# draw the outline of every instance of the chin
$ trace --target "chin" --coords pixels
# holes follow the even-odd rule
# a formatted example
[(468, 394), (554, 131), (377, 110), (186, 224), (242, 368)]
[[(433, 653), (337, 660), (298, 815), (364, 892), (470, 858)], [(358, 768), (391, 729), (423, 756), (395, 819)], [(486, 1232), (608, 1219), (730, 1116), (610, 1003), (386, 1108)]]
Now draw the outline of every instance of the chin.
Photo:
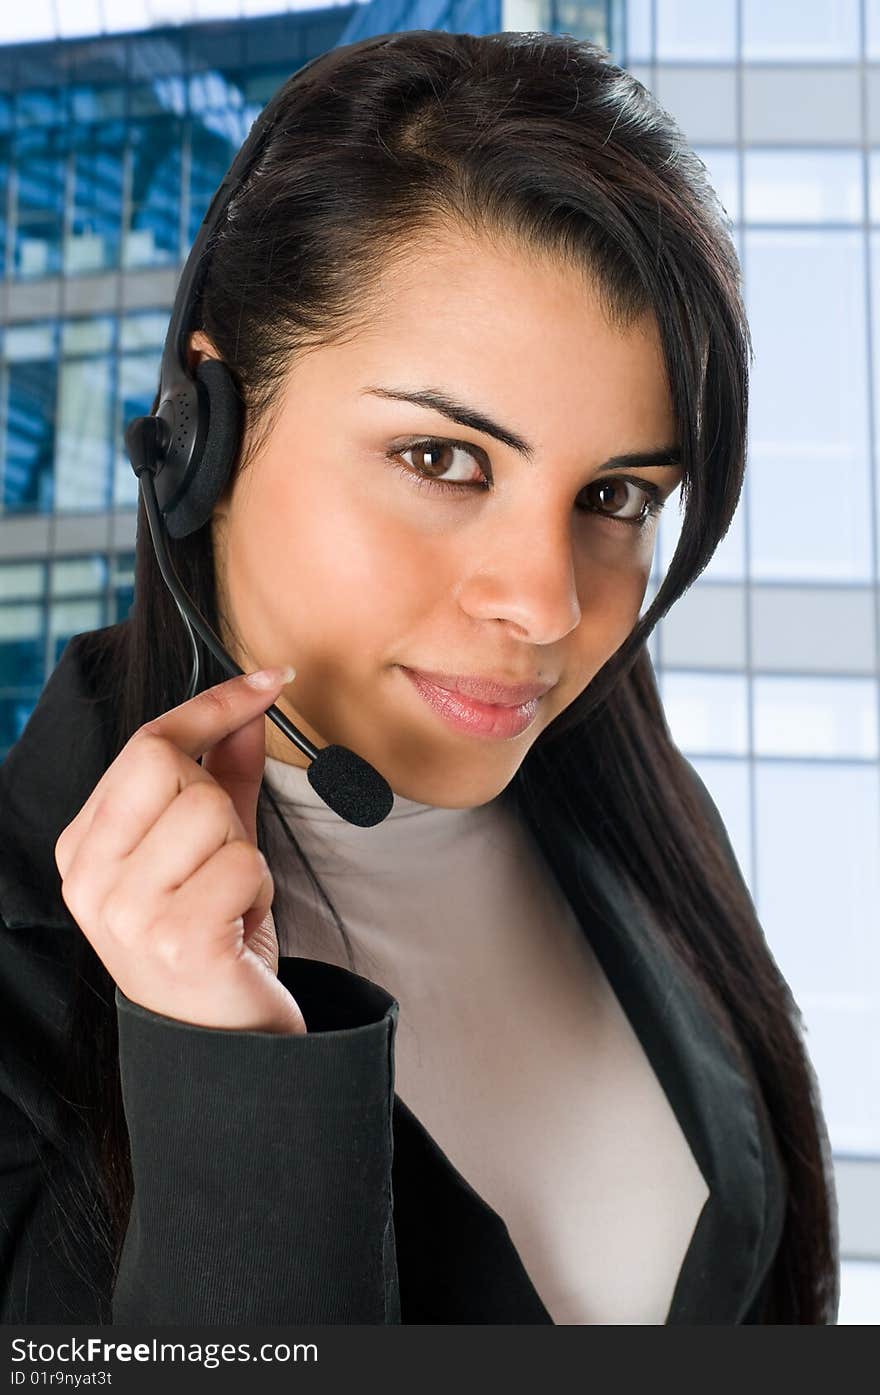
[(404, 778), (391, 782), (395, 792), (402, 797), (420, 803), (445, 808), (474, 808), (488, 803), (498, 796), (513, 777), (513, 772), (504, 778), (493, 781), (476, 781), (466, 775), (452, 782), (447, 769), (437, 780)]

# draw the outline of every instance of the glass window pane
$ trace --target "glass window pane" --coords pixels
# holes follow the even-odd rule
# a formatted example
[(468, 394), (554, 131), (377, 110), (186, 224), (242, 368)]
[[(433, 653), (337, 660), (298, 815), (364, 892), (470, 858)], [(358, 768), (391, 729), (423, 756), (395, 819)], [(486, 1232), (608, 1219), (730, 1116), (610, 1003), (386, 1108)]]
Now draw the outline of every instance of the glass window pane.
[[(226, 76), (241, 69), (249, 26), (215, 26), (201, 25), (190, 33), (187, 53), (190, 72), (208, 69), (216, 69)], [(241, 0), (205, 0), (208, 4), (221, 6), (224, 13), (232, 18), (245, 13), (242, 9)]]
[(86, 353), (108, 351), (112, 350), (115, 321), (111, 316), (91, 317), (65, 321), (61, 324), (61, 351), (65, 356)]
[(652, 32), (652, 0), (628, 0), (625, 7), (626, 21), (626, 61), (629, 66), (644, 61), (650, 61), (653, 53)]
[(106, 622), (105, 617), (106, 609), (103, 597), (92, 600), (88, 599), (72, 601), (57, 601), (51, 604), (49, 628), (52, 650), (52, 659), (53, 665), (58, 662), (66, 644), (73, 635), (102, 627)]
[(138, 500), (138, 482), (124, 447), (124, 430), (131, 419), (150, 412), (158, 387), (160, 356), (156, 351), (148, 354), (132, 354), (121, 357), (119, 363), (117, 426), (114, 439), (115, 449), (113, 504), (115, 508), (136, 507)]
[(65, 119), (65, 88), (27, 88), (16, 93), (14, 103), (16, 123), (23, 128), (30, 128), (37, 125), (60, 125)]
[(702, 753), (746, 754), (748, 748), (747, 687), (745, 675), (714, 674), (663, 670), (660, 676), (660, 688), (664, 710), (675, 742), (686, 755)]
[(861, 1155), (880, 1154), (880, 992), (863, 992), (854, 979), (851, 992), (843, 994), (803, 994), (798, 1004), (803, 1014), (810, 1056), (818, 1076), (829, 1133), (834, 1151)]
[(713, 4), (706, 4), (704, 0), (657, 0), (657, 57), (663, 60), (688, 59), (733, 60), (736, 54), (735, 0), (713, 0)]
[(110, 438), (112, 414), (111, 383), (111, 362), (109, 357), (66, 361), (62, 363), (58, 410), (56, 458), (56, 511), (64, 512), (101, 510), (109, 505)]
[(245, 74), (232, 75), (211, 69), (194, 73), (188, 80), (189, 101), (191, 113), (200, 113), (241, 109), (245, 102), (244, 90)]
[(50, 565), (50, 592), (51, 596), (90, 595), (103, 592), (106, 583), (107, 571), (107, 558), (102, 554), (95, 554), (90, 556), (52, 561)]
[(739, 156), (736, 150), (715, 146), (694, 147), (696, 152), (705, 163), (710, 181), (727, 213), (732, 223), (738, 222), (740, 218), (739, 175)]
[(188, 246), (193, 242), (215, 191), (221, 182), (235, 154), (236, 147), (229, 138), (193, 121), (191, 138), (192, 148), (190, 183), (190, 214), (187, 235)]
[(877, 933), (876, 907), (880, 901), (880, 806), (876, 767), (829, 763), (758, 762), (755, 769), (758, 845), (757, 908), (772, 951), (804, 1015), (808, 1044), (823, 1096), (833, 1149), (844, 1149), (856, 1140), (880, 1151), (880, 937)]
[(744, 152), (746, 218), (748, 222), (862, 223), (862, 157), (858, 151), (751, 151)]
[(130, 313), (120, 319), (120, 348), (126, 350), (156, 347), (160, 349), (163, 347), (170, 316), (167, 310)]
[(752, 866), (750, 763), (745, 760), (693, 756), (688, 758), (704, 783), (721, 815), (743, 877), (749, 890), (753, 893), (754, 881)]
[(6, 513), (23, 512), (50, 512), (52, 508), (57, 368), (55, 361), (24, 361), (9, 364), (7, 375), (8, 390), (3, 482), (3, 509)]
[(10, 182), (10, 175), (11, 165), (8, 139), (0, 136), (0, 277), (7, 275), (7, 261), (6, 257), (8, 220), (8, 206), (11, 195)]
[(0, 762), (4, 759), (11, 748), (19, 738), (38, 700), (41, 688), (33, 687), (18, 694), (0, 696)]
[(19, 687), (25, 685), (41, 685), (44, 681), (44, 610), (42, 604), (27, 604), (5, 603), (0, 606), (0, 688)]
[(247, 104), (262, 107), (268, 102), (275, 92), (291, 74), (291, 67), (286, 63), (281, 66), (272, 66), (265, 68), (251, 68), (246, 71), (244, 79), (244, 94)]
[(843, 759), (851, 758), (877, 759), (878, 754), (878, 685), (875, 679), (783, 676), (754, 676), (754, 749), (761, 755), (804, 756)]
[(44, 321), (17, 325), (11, 325), (6, 328), (4, 351), (7, 361), (23, 361), (41, 359), (53, 359), (56, 353), (56, 321)]
[(132, 122), (129, 132), (132, 165), (130, 222), (126, 237), (124, 264), (128, 267), (159, 265), (177, 262), (180, 256), (180, 207), (182, 122), (174, 117)]
[(145, 83), (136, 83), (131, 85), (128, 92), (129, 108), (129, 113), (132, 118), (151, 116), (161, 116), (166, 114), (165, 97), (154, 81)]
[(751, 399), (749, 465), (746, 482), (753, 575), (760, 579), (865, 580), (873, 576), (866, 374), (864, 240), (858, 233), (829, 232), (754, 232), (746, 234), (746, 298), (755, 352)]
[(746, 60), (787, 60), (832, 61), (857, 58), (859, 54), (859, 0), (811, 0), (808, 5), (799, 0), (743, 0), (743, 55)]
[(70, 89), (71, 115), (73, 120), (79, 122), (101, 122), (123, 117), (125, 113), (125, 88), (114, 84), (85, 84), (73, 84)]
[(117, 266), (119, 258), (120, 226), (123, 191), (124, 125), (112, 122), (101, 126), (76, 125), (72, 130), (73, 154), (73, 204), (65, 251), (65, 270), (67, 274), (92, 272)]
[(875, 908), (880, 902), (880, 864), (876, 852), (880, 838), (880, 804), (876, 769), (869, 765), (756, 761), (755, 765), (758, 863), (757, 874), (758, 907), (771, 948), (796, 995), (852, 994), (856, 985), (859, 991), (877, 993), (880, 988), (880, 938), (877, 934)]
[[(188, 46), (189, 33), (180, 39), (168, 29), (132, 35), (129, 46), (130, 75), (139, 80), (152, 81), (157, 73), (169, 74), (182, 72), (185, 64), (185, 46)], [(145, 0), (146, 18), (144, 29), (151, 22), (154, 7), (153, 0)], [(135, 0), (127, 0), (131, 5)]]
[[(744, 523), (741, 505), (736, 511), (727, 532), (716, 549), (708, 565), (701, 574), (709, 581), (724, 579), (737, 580), (744, 578), (746, 570)], [(661, 514), (654, 559), (659, 568), (661, 575), (665, 575), (679, 541), (683, 524), (680, 490), (676, 490)]]
[(60, 131), (31, 128), (16, 133), (14, 155), (16, 168), (15, 239), (14, 265), (16, 275), (22, 278), (47, 276), (59, 272), (64, 188), (65, 156)]
[[(873, 391), (875, 404), (880, 403), (880, 232), (870, 232), (869, 239), (872, 290), (871, 319), (873, 331)], [(880, 470), (880, 414), (875, 405), (874, 418), (874, 446), (876, 469)], [(876, 536), (880, 540), (880, 488), (875, 488), (876, 513), (875, 520)], [(880, 555), (878, 555), (878, 572), (876, 580), (880, 584)]]
[(113, 591), (116, 614), (110, 618), (110, 623), (114, 623), (127, 617), (134, 600), (135, 562), (135, 554), (131, 552), (119, 555), (115, 558), (114, 567)]
[(45, 564), (41, 561), (22, 563), (0, 563), (0, 600), (19, 599), (39, 599), (43, 596), (45, 581)]

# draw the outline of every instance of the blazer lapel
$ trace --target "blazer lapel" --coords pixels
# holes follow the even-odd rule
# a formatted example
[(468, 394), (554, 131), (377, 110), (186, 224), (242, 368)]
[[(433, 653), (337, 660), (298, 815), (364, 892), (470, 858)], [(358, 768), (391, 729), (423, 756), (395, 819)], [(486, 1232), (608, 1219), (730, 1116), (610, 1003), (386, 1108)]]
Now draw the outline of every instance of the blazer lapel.
[[(764, 1105), (686, 969), (675, 958), (659, 926), (641, 902), (630, 895), (596, 847), (571, 831), (551, 841), (540, 821), (527, 822), (583, 928), (667, 1096), (709, 1190), (678, 1277), (666, 1323), (735, 1325), (745, 1319), (777, 1245), (783, 1221), (784, 1172), (767, 1123)], [(634, 1120), (633, 1146), (639, 1146), (638, 1127)]]

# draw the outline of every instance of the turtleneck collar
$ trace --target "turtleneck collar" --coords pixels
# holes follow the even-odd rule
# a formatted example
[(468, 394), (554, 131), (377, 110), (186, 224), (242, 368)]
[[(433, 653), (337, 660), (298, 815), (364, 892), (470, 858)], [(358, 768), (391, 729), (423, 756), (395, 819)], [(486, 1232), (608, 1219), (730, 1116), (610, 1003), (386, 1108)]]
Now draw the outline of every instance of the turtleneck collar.
[[(330, 808), (311, 786), (306, 768), (284, 762), (278, 759), (267, 756), (265, 762), (265, 778), (279, 802), (294, 807), (297, 816), (321, 824), (351, 826)], [(387, 818), (396, 820), (407, 817), (435, 813), (462, 814), (470, 810), (448, 810), (410, 800), (394, 792), (393, 806)]]
[[(423, 857), (450, 851), (463, 839), (467, 840), (501, 815), (501, 796), (475, 807), (449, 808), (414, 801), (395, 793), (391, 811), (384, 821), (371, 827), (362, 827), (348, 823), (332, 810), (314, 790), (308, 780), (307, 769), (266, 756), (264, 777), (283, 813), (295, 821), (299, 835), (303, 835), (325, 871), (336, 866), (340, 857), (346, 866), (360, 865), (376, 873), (386, 867), (400, 873), (409, 858), (422, 876), (426, 873)], [(323, 853), (328, 860), (324, 867)]]

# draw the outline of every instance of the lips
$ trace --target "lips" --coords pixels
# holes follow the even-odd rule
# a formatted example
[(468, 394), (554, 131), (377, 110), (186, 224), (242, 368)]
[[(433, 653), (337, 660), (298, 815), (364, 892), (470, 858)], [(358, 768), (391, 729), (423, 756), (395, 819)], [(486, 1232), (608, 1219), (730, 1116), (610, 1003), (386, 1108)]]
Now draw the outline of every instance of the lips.
[(506, 707), (517, 707), (540, 697), (555, 685), (555, 681), (512, 684), (505, 684), (500, 680), (469, 675), (450, 674), (410, 668), (410, 671), (435, 686), (484, 703)]
[[(466, 735), (489, 740), (508, 740), (522, 735), (536, 720), (540, 700), (537, 696), (517, 705), (490, 704), (433, 682), (419, 671), (400, 666), (402, 672), (427, 706), (432, 709), (445, 724)], [(445, 681), (449, 681), (450, 675), (445, 675)], [(498, 685), (492, 684), (497, 693)]]

